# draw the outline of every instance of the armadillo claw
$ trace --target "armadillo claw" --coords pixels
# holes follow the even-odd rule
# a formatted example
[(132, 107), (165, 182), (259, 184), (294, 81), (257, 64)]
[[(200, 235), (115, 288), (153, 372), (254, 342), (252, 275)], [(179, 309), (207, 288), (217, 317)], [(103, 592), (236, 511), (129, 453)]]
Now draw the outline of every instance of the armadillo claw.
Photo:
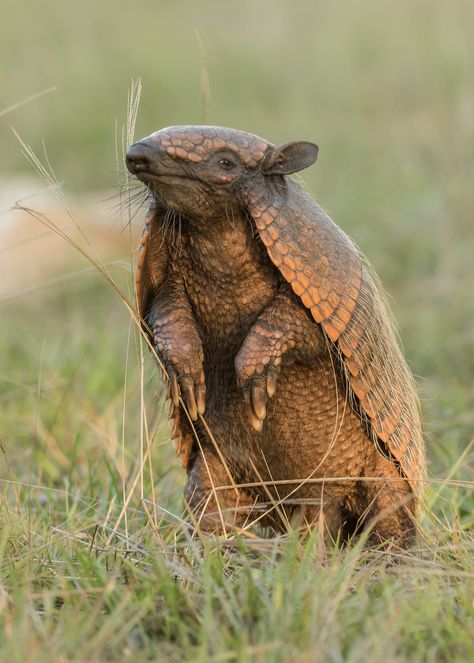
[(281, 357), (271, 357), (263, 367), (263, 371), (257, 372), (257, 366), (252, 362), (249, 367), (245, 363), (237, 362), (236, 366), (238, 381), (243, 391), (244, 398), (246, 403), (246, 409), (250, 424), (256, 431), (260, 432), (263, 427), (263, 422), (267, 416), (267, 405), (268, 399), (272, 398), (276, 391), (277, 382), (281, 367)]
[(278, 377), (280, 371), (279, 367), (274, 365), (270, 365), (267, 370), (266, 383), (267, 394), (269, 398), (273, 397), (276, 391), (276, 385)]
[(195, 394), (194, 384), (193, 380), (189, 377), (183, 377), (181, 381), (181, 387), (186, 403), (189, 415), (193, 421), (197, 420), (198, 414), (196, 399)]
[(171, 395), (172, 401), (175, 406), (179, 406), (179, 388), (176, 373), (172, 367), (168, 365), (167, 367), (167, 371), (170, 382)]
[(169, 387), (172, 401), (175, 406), (179, 406), (181, 394), (185, 402), (186, 408), (191, 419), (196, 422), (198, 415), (203, 415), (205, 411), (205, 396), (206, 392), (204, 371), (200, 373), (196, 380), (188, 374), (178, 378), (177, 371), (171, 364), (167, 362), (166, 369), (169, 379), (170, 386)]
[(263, 420), (259, 419), (256, 415), (253, 408), (250, 404), (246, 405), (247, 416), (250, 423), (253, 429), (258, 432), (261, 432), (263, 428)]
[(198, 385), (196, 388), (196, 396), (197, 408), (199, 415), (203, 415), (205, 412), (205, 396), (206, 390), (204, 385)]
[(253, 409), (258, 419), (262, 421), (266, 418), (266, 410), (267, 392), (265, 382), (262, 380), (253, 379), (251, 394)]

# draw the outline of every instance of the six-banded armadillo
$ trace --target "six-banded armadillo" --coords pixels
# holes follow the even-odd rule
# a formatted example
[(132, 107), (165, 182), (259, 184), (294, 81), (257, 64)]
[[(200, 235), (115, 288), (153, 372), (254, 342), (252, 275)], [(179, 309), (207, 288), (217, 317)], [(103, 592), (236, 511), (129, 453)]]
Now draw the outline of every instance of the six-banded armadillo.
[(304, 526), (323, 522), (330, 537), (348, 536), (370, 521), (374, 540), (396, 539), (404, 547), (413, 540), (416, 511), (425, 470), (424, 451), (418, 403), (413, 379), (398, 346), (388, 312), (370, 271), (353, 243), (288, 175), (306, 168), (316, 160), (318, 147), (310, 142), (293, 142), (277, 147), (251, 133), (210, 126), (177, 126), (163, 129), (131, 146), (126, 157), (129, 170), (147, 185), (152, 197), (138, 259), (137, 292), (139, 314), (169, 377), (175, 435), (187, 474), (186, 501), (203, 529), (216, 530), (259, 522), (278, 530), (292, 521)]

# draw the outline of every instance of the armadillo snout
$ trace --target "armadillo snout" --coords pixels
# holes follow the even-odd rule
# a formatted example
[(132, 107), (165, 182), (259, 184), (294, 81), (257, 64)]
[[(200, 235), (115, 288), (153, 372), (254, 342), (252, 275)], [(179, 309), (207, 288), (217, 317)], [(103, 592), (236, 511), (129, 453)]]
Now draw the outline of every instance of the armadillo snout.
[(149, 170), (151, 164), (150, 153), (151, 151), (149, 146), (143, 143), (139, 142), (132, 145), (128, 150), (126, 156), (126, 164), (129, 171), (135, 175), (138, 173)]

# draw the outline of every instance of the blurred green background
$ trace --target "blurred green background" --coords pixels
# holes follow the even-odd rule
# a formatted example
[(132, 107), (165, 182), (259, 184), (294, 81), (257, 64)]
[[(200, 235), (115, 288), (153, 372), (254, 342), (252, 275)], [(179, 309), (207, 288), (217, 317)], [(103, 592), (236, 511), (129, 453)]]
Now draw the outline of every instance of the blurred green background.
[[(0, 625), (5, 624), (0, 650), (1, 660), (57, 660), (72, 661), (80, 650), (86, 660), (129, 660), (148, 641), (153, 661), (156, 638), (174, 652), (184, 647), (193, 661), (200, 642), (203, 662), (211, 650), (224, 656), (213, 660), (367, 660), (367, 650), (386, 660), (450, 660), (457, 645), (464, 661), (472, 655), (472, 594), (467, 598), (474, 520), (474, 222), (474, 3), (470, 0), (400, 0), (300, 0), (220, 1), (2, 0), (0, 29), (0, 374), (0, 473), (3, 522), (0, 533)], [(141, 372), (138, 340), (117, 289), (132, 299), (132, 269), (145, 212), (141, 210), (129, 227), (127, 205), (112, 196), (123, 182), (123, 166), (117, 161), (131, 80), (142, 79), (136, 138), (170, 124), (202, 122), (198, 31), (204, 47), (211, 89), (211, 122), (255, 132), (276, 143), (296, 139), (315, 140), (321, 148), (316, 165), (302, 174), (307, 187), (366, 254), (387, 289), (410, 366), (417, 377), (422, 400), (431, 477), (463, 479), (469, 483), (451, 488), (435, 483), (429, 519), (438, 518), (423, 577), (420, 567), (411, 574), (388, 574), (382, 591), (338, 557), (332, 573), (298, 571), (299, 547), (280, 568), (265, 556), (241, 584), (238, 571), (210, 555), (179, 563), (183, 536), (169, 513), (181, 514), (184, 474), (176, 459), (160, 398), (161, 388), (151, 356), (145, 359), (145, 397), (153, 446), (151, 466), (144, 479), (143, 496), (159, 503), (160, 532), (170, 546), (170, 556), (155, 556), (156, 541), (140, 499)], [(9, 210), (19, 198), (66, 232), (93, 261), (103, 260), (116, 288), (56, 232), (26, 214)], [(65, 193), (59, 201), (31, 167), (10, 127), (52, 168)], [(273, 644), (283, 658), (232, 657), (228, 652), (250, 641)], [(109, 551), (136, 550), (156, 569), (130, 563), (120, 590), (110, 589), (123, 564)], [(285, 569), (303, 579), (301, 592), (313, 606), (313, 612), (284, 601), (289, 583)], [(293, 658), (294, 652), (313, 644), (323, 658)], [(65, 597), (66, 619), (59, 622), (51, 596)], [(19, 101), (53, 86), (58, 90), (11, 110)], [(370, 609), (377, 620), (373, 631), (364, 615)], [(215, 611), (215, 596), (224, 597)]]

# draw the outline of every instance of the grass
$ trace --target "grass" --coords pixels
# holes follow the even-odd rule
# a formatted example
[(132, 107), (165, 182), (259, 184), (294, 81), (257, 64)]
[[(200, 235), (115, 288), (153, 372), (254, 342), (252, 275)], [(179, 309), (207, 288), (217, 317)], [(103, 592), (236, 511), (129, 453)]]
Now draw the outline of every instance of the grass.
[[(41, 155), (43, 144), (66, 193), (59, 216), (71, 226), (66, 232), (90, 255), (100, 254), (114, 286), (76, 252), (57, 247), (66, 256), (60, 266), (24, 282), (30, 263), (46, 264), (39, 242), (1, 235), (2, 281), (0, 304), (0, 495), (0, 661), (296, 661), (461, 661), (474, 659), (474, 390), (474, 335), (472, 189), (474, 174), (474, 100), (470, 38), (474, 19), (472, 3), (461, 0), (436, 8), (424, 0), (399, 5), (371, 0), (341, 5), (335, 3), (243, 2), (237, 11), (225, 3), (142, 3), (140, 8), (110, 3), (48, 3), (27, 2), (2, 9), (2, 71), (0, 135), (8, 157), (0, 165), (2, 186), (29, 168), (9, 124)], [(212, 121), (255, 131), (277, 142), (297, 138), (317, 139), (321, 148), (319, 162), (305, 177), (307, 185), (368, 256), (388, 289), (409, 362), (418, 378), (424, 413), (430, 477), (418, 548), (395, 565), (380, 551), (325, 549), (317, 533), (302, 541), (293, 536), (223, 539), (191, 535), (183, 523), (182, 490), (185, 477), (174, 454), (163, 406), (163, 392), (152, 358), (142, 350), (130, 313), (119, 293), (131, 299), (133, 250), (140, 236), (140, 217), (123, 233), (121, 225), (100, 224), (100, 243), (87, 221), (85, 205), (73, 201), (79, 192), (87, 202), (104, 199), (103, 190), (116, 182), (114, 119), (123, 117), (125, 91), (132, 76), (142, 75), (144, 93), (138, 117), (138, 136), (170, 123), (199, 121), (199, 47), (194, 30), (198, 27), (210, 73)], [(5, 217), (28, 237), (27, 216), (14, 212)], [(54, 85), (59, 89), (14, 109), (16, 103)], [(73, 227), (70, 212), (91, 244)], [(20, 33), (23, 49), (12, 59)]]

